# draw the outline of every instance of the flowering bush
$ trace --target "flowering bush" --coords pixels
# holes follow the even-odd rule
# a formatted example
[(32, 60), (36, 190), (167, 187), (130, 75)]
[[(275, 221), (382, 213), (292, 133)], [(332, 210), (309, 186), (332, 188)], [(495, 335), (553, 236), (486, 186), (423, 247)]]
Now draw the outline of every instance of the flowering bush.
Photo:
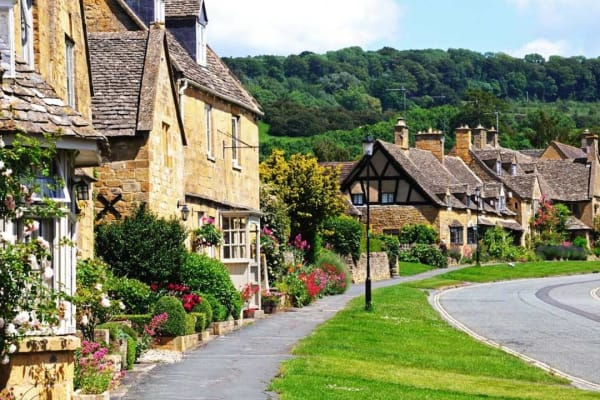
[(61, 292), (51, 290), (48, 284), (53, 276), (50, 259), (49, 246), (45, 240), (39, 239), (29, 243), (9, 244), (0, 239), (4, 247), (0, 249), (0, 259), (3, 263), (0, 267), (0, 359), (2, 364), (7, 364), (10, 360), (10, 355), (16, 351), (19, 339), (26, 334), (52, 334), (59, 321), (63, 316), (63, 309), (60, 300), (65, 298)]
[(316, 268), (307, 274), (303, 273), (300, 274), (299, 278), (305, 283), (309, 296), (313, 299), (317, 298), (322, 292), (325, 288), (328, 280), (328, 276), (322, 269)]
[(202, 219), (203, 225), (193, 231), (194, 235), (194, 244), (196, 247), (201, 245), (208, 246), (216, 246), (221, 244), (223, 240), (223, 235), (220, 229), (215, 226), (215, 222), (214, 218), (204, 216)]
[(81, 394), (99, 394), (104, 392), (112, 386), (116, 386), (123, 375), (118, 371), (114, 371), (113, 363), (105, 357), (108, 352), (107, 348), (102, 346), (98, 343), (91, 341), (83, 340), (81, 349), (76, 352), (75, 374), (74, 383), (75, 389), (80, 389)]
[(144, 325), (142, 335), (138, 340), (136, 348), (136, 358), (139, 358), (150, 346), (153, 340), (160, 336), (162, 327), (166, 324), (169, 316), (165, 311), (164, 313), (158, 314), (154, 316), (149, 323)]
[(241, 297), (244, 302), (244, 304), (248, 305), (248, 304), (253, 297), (259, 290), (259, 285), (249, 283), (245, 285), (244, 286), (240, 292)]
[(275, 234), (274, 230), (271, 229), (265, 225), (262, 230), (260, 237), (261, 252), (265, 254), (268, 269), (269, 279), (274, 280), (283, 274), (283, 253), (281, 250), (280, 242)]
[(125, 309), (125, 305), (118, 299), (111, 298), (109, 290), (113, 277), (106, 263), (98, 259), (87, 259), (78, 262), (77, 271), (77, 282), (76, 293), (74, 297), (74, 302), (77, 308), (77, 320), (79, 328), (82, 331), (83, 337), (89, 341), (94, 341), (94, 331), (96, 326), (109, 320), (111, 316), (117, 314)]
[(202, 301), (201, 297), (195, 293), (191, 293), (189, 286), (177, 283), (169, 283), (163, 287), (157, 284), (150, 285), (150, 289), (155, 292), (156, 292), (161, 296), (172, 296), (180, 299), (185, 310), (188, 313), (192, 312), (193, 308)]
[(267, 305), (268, 306), (276, 306), (280, 303), (281, 295), (280, 293), (275, 292), (267, 290), (263, 290), (261, 293), (261, 302), (263, 306)]

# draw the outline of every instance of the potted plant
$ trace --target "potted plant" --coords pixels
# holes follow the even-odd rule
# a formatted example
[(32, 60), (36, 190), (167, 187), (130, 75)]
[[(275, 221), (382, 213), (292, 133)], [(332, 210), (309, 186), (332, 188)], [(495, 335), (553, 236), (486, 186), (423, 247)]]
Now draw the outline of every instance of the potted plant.
[(259, 285), (250, 283), (246, 283), (240, 292), (241, 297), (244, 303), (244, 309), (243, 314), (244, 318), (254, 318), (254, 312), (257, 308), (249, 308), (250, 302), (254, 296), (259, 290)]
[(109, 390), (111, 386), (116, 386), (122, 376), (120, 371), (114, 371), (113, 362), (106, 357), (108, 349), (95, 342), (83, 340), (81, 349), (76, 354), (75, 372), (74, 385), (76, 390), (74, 396), (74, 400), (110, 400)]
[(266, 314), (270, 314), (276, 312), (277, 307), (280, 302), (280, 297), (279, 293), (273, 292), (264, 289), (261, 293), (261, 298), (262, 308)]
[(215, 220), (212, 218), (202, 217), (203, 224), (201, 227), (194, 230), (193, 233), (194, 236), (193, 241), (195, 247), (202, 246), (217, 246), (221, 244), (223, 240), (223, 235), (220, 229), (215, 226)]

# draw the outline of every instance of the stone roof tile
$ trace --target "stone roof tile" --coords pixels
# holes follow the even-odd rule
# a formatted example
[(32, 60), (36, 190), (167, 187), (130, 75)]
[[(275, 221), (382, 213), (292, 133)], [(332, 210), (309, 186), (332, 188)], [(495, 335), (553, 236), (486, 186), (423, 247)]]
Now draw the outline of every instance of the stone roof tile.
[(589, 166), (585, 163), (574, 162), (573, 160), (540, 160), (537, 164), (538, 173), (544, 177), (547, 183), (551, 188), (554, 194), (551, 198), (558, 201), (584, 201), (589, 200), (589, 190), (590, 170)]
[(201, 4), (201, 0), (166, 0), (165, 9), (165, 13), (166, 17), (186, 17), (197, 16), (200, 14)]

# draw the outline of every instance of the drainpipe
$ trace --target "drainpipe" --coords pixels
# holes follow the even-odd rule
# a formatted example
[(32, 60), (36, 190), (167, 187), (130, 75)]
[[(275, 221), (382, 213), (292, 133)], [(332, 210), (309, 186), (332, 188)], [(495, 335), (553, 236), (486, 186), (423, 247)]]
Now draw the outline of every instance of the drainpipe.
[(183, 122), (184, 118), (184, 104), (183, 106), (184, 93), (187, 88), (189, 83), (187, 79), (182, 79), (183, 84), (180, 88), (178, 92), (179, 94), (179, 102), (181, 119)]

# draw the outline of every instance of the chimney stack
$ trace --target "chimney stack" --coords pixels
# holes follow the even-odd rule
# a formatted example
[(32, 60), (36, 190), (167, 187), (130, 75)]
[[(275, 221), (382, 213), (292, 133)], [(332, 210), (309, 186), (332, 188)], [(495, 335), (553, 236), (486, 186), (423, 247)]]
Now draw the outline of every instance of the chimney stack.
[(455, 132), (456, 136), (456, 144), (455, 142), (456, 155), (459, 157), (469, 166), (472, 161), (471, 153), (470, 153), (472, 146), (472, 134), (470, 129), (468, 125), (457, 127)]
[(476, 149), (483, 149), (486, 147), (487, 141), (487, 131), (480, 123), (475, 129), (474, 127), (473, 142), (473, 147)]
[(589, 155), (594, 154), (594, 150), (597, 154), (598, 150), (598, 136), (593, 134), (587, 129), (581, 134), (581, 146), (584, 151)]
[(442, 164), (444, 163), (444, 135), (442, 131), (434, 131), (430, 128), (427, 132), (419, 132), (415, 137), (415, 146), (417, 149), (429, 151), (435, 155)]
[(493, 126), (488, 130), (487, 135), (487, 144), (492, 147), (494, 148), (498, 148), (499, 146), (498, 133), (497, 129)]
[(395, 144), (399, 146), (404, 150), (409, 150), (409, 131), (404, 118), (398, 118), (396, 124), (394, 128), (394, 136)]

